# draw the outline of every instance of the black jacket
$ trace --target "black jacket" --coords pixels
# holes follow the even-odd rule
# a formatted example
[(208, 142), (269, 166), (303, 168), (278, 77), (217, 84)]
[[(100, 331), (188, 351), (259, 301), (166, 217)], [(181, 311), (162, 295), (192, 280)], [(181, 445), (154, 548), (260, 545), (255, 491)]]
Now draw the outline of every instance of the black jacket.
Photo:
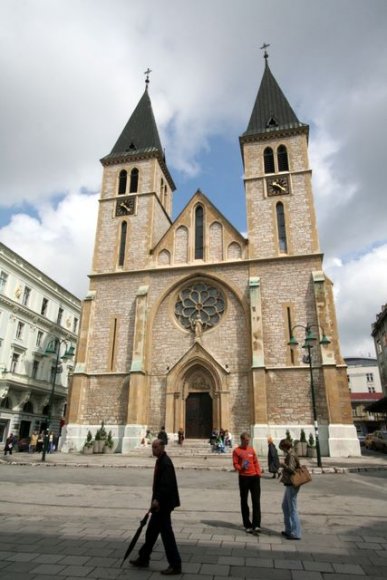
[(155, 466), (152, 500), (156, 500), (159, 502), (161, 510), (172, 510), (180, 505), (180, 500), (174, 466), (169, 456), (165, 452), (157, 460)]

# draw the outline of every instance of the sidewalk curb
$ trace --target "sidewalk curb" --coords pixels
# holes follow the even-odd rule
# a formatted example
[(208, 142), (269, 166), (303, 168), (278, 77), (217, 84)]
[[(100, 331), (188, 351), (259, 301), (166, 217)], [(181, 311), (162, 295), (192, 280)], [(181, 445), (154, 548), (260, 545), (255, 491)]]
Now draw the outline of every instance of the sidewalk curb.
[[(0, 459), (0, 464), (6, 465), (19, 466), (42, 467), (92, 468), (117, 469), (154, 469), (154, 465), (146, 465), (137, 463), (120, 465), (104, 463), (102, 464), (70, 463), (62, 462), (44, 462), (12, 461)], [(336, 474), (355, 473), (363, 472), (386, 471), (387, 466), (376, 465), (378, 466), (343, 467), (335, 467), (319, 468), (307, 467), (312, 475)], [(234, 468), (210, 466), (206, 467), (189, 465), (185, 466), (175, 466), (175, 470), (186, 470), (188, 469), (198, 471), (211, 471), (234, 472)]]

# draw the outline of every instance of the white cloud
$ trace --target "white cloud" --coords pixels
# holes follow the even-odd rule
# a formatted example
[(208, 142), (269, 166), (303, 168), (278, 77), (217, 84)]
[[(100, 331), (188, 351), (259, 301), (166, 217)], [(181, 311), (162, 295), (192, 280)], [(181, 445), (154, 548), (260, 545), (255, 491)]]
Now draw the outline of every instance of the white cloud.
[[(168, 163), (178, 187), (185, 175), (198, 176), (199, 184), (206, 192), (206, 177), (202, 154), (209, 151), (214, 135), (235, 140), (245, 130), (263, 70), (263, 61), (258, 48), (263, 41), (270, 42), (270, 68), (301, 121), (311, 124), (310, 151), (321, 246), (326, 255), (327, 269), (337, 288), (337, 310), (344, 353), (367, 347), (371, 321), (386, 298), (386, 271), (383, 251), (369, 249), (386, 244), (385, 137), (387, 130), (387, 80), (385, 72), (387, 57), (387, 3), (383, 0), (342, 0), (331, 5), (323, 0), (271, 0), (210, 0), (129, 1), (77, 0), (2, 0), (0, 32), (0, 63), (3, 89), (0, 93), (0, 206), (15, 211), (11, 221), (0, 230), (1, 240), (81, 297), (85, 294), (94, 238), (96, 199), (76, 192), (99, 190), (102, 170), (97, 160), (109, 152), (144, 90), (143, 71), (149, 66), (152, 70), (150, 92)], [(368, 269), (377, 290), (373, 304), (369, 292), (358, 293), (364, 271)], [(224, 191), (219, 209), (227, 214), (227, 205), (235, 192)], [(34, 208), (39, 219), (20, 212), (24, 201)], [(348, 314), (349, 303), (356, 306), (357, 318)], [(63, 200), (57, 207), (53, 201), (59, 195)], [(281, 35), (275, 13), (281, 16)]]
[(371, 336), (371, 325), (376, 319), (376, 314), (381, 311), (381, 306), (387, 302), (387, 249), (386, 244), (371, 251), (360, 258), (344, 263), (339, 259), (332, 259), (325, 267), (327, 273), (334, 281), (334, 288), (342, 351), (345, 356), (370, 356), (375, 356), (375, 349), (373, 340)]
[(62, 200), (56, 207), (51, 203), (45, 203), (37, 207), (38, 219), (22, 213), (15, 214), (8, 225), (0, 229), (0, 240), (13, 250), (78, 297), (83, 298), (88, 288), (88, 280), (87, 275), (91, 270), (91, 260), (95, 231), (98, 205), (97, 200), (99, 196), (71, 193)]

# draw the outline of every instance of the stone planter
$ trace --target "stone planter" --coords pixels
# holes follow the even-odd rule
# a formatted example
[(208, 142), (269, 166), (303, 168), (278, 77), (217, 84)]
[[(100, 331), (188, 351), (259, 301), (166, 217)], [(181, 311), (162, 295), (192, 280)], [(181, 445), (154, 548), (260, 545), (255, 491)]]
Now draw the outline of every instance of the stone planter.
[(316, 447), (308, 447), (307, 450), (307, 456), (311, 458), (316, 458), (317, 456), (317, 452)]
[(83, 454), (93, 454), (93, 445), (91, 446), (84, 446), (83, 449)]
[(103, 449), (103, 452), (106, 454), (113, 454), (115, 450), (114, 451), (114, 446), (112, 447), (108, 447), (110, 446), (105, 445)]
[(308, 449), (307, 444), (308, 443), (299, 441), (296, 445), (295, 448), (296, 454), (300, 457), (306, 457), (308, 452)]
[(96, 440), (95, 442), (94, 440), (93, 451), (95, 453), (102, 453), (104, 452), (105, 440)]

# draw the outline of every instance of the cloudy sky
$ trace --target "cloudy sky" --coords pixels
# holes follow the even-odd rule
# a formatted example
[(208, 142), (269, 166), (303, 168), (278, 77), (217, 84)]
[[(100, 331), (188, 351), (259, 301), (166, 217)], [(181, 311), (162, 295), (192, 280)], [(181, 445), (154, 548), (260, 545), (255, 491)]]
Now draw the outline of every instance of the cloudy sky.
[(270, 68), (301, 121), (310, 123), (310, 155), (321, 246), (325, 255), (324, 268), (335, 284), (337, 311), (343, 354), (349, 356), (376, 354), (370, 336), (371, 324), (387, 299), (387, 160), (386, 156), (387, 112), (387, 1), (381, 0), (149, 0), (0, 0), (0, 60), (1, 80), (0, 103), (0, 240), (81, 298), (87, 291), (102, 169), (99, 159), (109, 152), (143, 92), (145, 68), (152, 68), (150, 93), (167, 161), (177, 186), (174, 216), (181, 210), (197, 188), (201, 188), (238, 229), (246, 231), (241, 162), (238, 137), (246, 128), (263, 72), (262, 43), (269, 42)]

